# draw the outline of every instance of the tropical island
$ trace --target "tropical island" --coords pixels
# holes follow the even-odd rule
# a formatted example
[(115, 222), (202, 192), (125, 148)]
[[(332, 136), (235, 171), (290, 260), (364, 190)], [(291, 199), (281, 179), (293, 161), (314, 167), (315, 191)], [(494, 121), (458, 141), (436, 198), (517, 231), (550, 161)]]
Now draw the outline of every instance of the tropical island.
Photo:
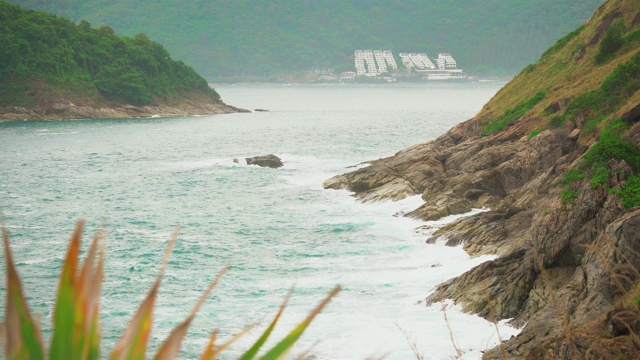
[(0, 41), (3, 45), (0, 55), (0, 120), (111, 118), (162, 116), (182, 116), (236, 112), (243, 110), (224, 104), (215, 90), (189, 66), (181, 61), (172, 60), (166, 49), (141, 33), (132, 38), (116, 35), (111, 27), (92, 28), (88, 22), (82, 21), (77, 25), (66, 19), (42, 12), (24, 9), (0, 0)]
[(631, 358), (637, 356), (640, 345), (640, 248), (637, 229), (640, 223), (640, 13), (638, 2), (630, 0), (609, 0), (597, 9), (591, 20), (563, 37), (496, 94), (473, 119), (456, 126), (434, 141), (409, 147), (390, 157), (372, 161), (369, 166), (328, 180), (324, 187), (351, 190), (362, 200), (400, 199), (412, 195), (421, 195), (425, 204), (406, 215), (425, 220), (466, 213), (475, 208), (491, 209), (454, 222), (437, 231), (427, 242), (442, 240), (451, 246), (462, 245), (469, 255), (496, 254), (499, 258), (482, 264), (462, 275), (444, 283), (426, 302), (452, 299), (467, 311), (493, 320), (510, 319), (513, 325), (525, 325), (520, 334), (485, 354), (488, 359), (515, 358), (538, 359)]

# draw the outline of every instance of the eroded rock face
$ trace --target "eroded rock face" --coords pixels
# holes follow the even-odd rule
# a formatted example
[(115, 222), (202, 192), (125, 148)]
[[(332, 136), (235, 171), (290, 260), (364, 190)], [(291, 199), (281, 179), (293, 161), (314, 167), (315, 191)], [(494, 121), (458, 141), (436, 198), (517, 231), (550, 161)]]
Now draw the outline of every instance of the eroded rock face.
[(284, 166), (280, 158), (272, 154), (268, 154), (270, 155), (258, 156), (249, 158), (245, 158), (247, 165), (255, 165), (263, 167), (278, 168)]
[(372, 162), (370, 166), (347, 174), (337, 176), (324, 182), (324, 188), (340, 189), (345, 188), (355, 192), (362, 200), (378, 200), (387, 199), (400, 200), (408, 196), (422, 193), (436, 179), (442, 178), (444, 173), (444, 164), (435, 157), (438, 153), (434, 142), (411, 147), (398, 153), (394, 156)]
[[(559, 258), (557, 264), (553, 265), (541, 272), (528, 295), (524, 310), (525, 314), (530, 314), (529, 322), (520, 335), (505, 343), (507, 352), (515, 358), (540, 359), (555, 358), (584, 358), (599, 359), (630, 351), (637, 354), (637, 347), (626, 339), (611, 339), (620, 334), (628, 333), (627, 325), (636, 329), (638, 314), (625, 319), (628, 311), (616, 310), (616, 302), (617, 296), (629, 290), (637, 278), (637, 270), (640, 266), (640, 254), (636, 251), (640, 246), (638, 234), (640, 227), (640, 209), (624, 214), (605, 227), (604, 231), (594, 231), (590, 242), (577, 263), (572, 267), (570, 263), (560, 264), (567, 259)], [(486, 358), (502, 359), (501, 353), (495, 349), (487, 353)], [(603, 215), (609, 215), (615, 209), (603, 210)], [(577, 234), (583, 241), (585, 234)], [(593, 326), (603, 327), (594, 331)], [(591, 225), (598, 228), (597, 221)], [(617, 312), (618, 316), (611, 316)]]

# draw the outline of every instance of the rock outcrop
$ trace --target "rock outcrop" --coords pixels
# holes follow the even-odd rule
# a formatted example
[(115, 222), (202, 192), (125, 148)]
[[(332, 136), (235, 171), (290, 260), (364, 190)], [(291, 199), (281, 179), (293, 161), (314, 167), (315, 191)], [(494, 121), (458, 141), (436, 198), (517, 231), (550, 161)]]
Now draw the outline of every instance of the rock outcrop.
[(255, 165), (263, 167), (278, 168), (282, 167), (283, 163), (279, 157), (272, 154), (268, 154), (270, 155), (258, 156), (244, 159), (248, 165)]
[[(640, 350), (640, 314), (622, 317), (621, 299), (634, 289), (640, 279), (640, 209), (623, 207), (619, 191), (638, 170), (614, 154), (606, 159), (605, 177), (592, 182), (595, 172), (562, 186), (567, 170), (580, 168), (586, 152), (600, 141), (597, 128), (591, 127), (588, 111), (565, 112), (581, 94), (596, 89), (615, 68), (617, 63), (610, 63), (607, 68), (594, 65), (594, 58), (607, 27), (612, 26), (611, 14), (623, 19), (629, 28), (640, 28), (640, 4), (631, 1), (613, 0), (605, 3), (585, 27), (564, 43), (565, 48), (552, 49), (534, 66), (525, 70), (494, 97), (475, 118), (456, 126), (435, 140), (405, 149), (390, 157), (372, 161), (369, 166), (326, 180), (324, 188), (352, 190), (361, 201), (398, 200), (410, 195), (421, 195), (425, 203), (405, 216), (433, 220), (483, 207), (490, 210), (457, 221), (438, 230), (426, 243), (444, 238), (449, 246), (461, 245), (470, 255), (495, 254), (499, 257), (446, 282), (426, 300), (430, 303), (447, 297), (462, 305), (465, 310), (487, 318), (510, 319), (516, 325), (526, 325), (520, 334), (504, 343), (503, 351), (494, 349), (485, 353), (486, 358), (546, 359), (551, 358), (605, 358)], [(634, 89), (635, 94), (627, 97), (606, 114), (606, 123), (618, 118), (625, 124), (624, 140), (637, 147), (640, 142), (640, 91)], [(543, 91), (545, 99), (497, 131), (487, 131), (486, 126), (526, 103), (538, 91)], [(557, 69), (559, 62), (567, 72), (549, 80), (551, 69)], [(615, 60), (619, 65), (640, 49), (632, 49)], [(633, 81), (640, 81), (640, 74), (634, 73)], [(580, 52), (570, 50), (580, 47)]]

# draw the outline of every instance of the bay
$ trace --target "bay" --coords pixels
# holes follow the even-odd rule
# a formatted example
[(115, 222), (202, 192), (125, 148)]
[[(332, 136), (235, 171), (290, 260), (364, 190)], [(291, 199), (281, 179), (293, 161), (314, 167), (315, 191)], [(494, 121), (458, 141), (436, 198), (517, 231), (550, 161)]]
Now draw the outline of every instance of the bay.
[[(323, 190), (321, 182), (361, 162), (391, 155), (405, 147), (437, 137), (456, 124), (474, 116), (502, 84), (491, 83), (439, 84), (339, 85), (216, 85), (226, 103), (249, 109), (266, 109), (270, 111), (199, 117), (56, 121), (0, 123), (0, 210), (11, 235), (12, 245), (32, 309), (41, 316), (46, 338), (50, 336), (53, 301), (60, 264), (76, 219), (87, 218), (87, 239), (104, 223), (108, 231), (106, 274), (102, 297), (103, 347), (110, 350), (153, 281), (172, 230), (179, 225), (181, 234), (168, 266), (157, 303), (151, 346), (155, 347), (185, 317), (210, 280), (227, 263), (234, 265), (199, 313), (183, 346), (182, 358), (197, 358), (213, 328), (219, 328), (223, 339), (258, 321), (261, 325), (228, 351), (225, 358), (234, 358), (253, 341), (275, 314), (290, 287), (296, 288), (275, 336), (283, 337), (338, 283), (345, 288), (315, 321), (292, 353), (300, 353), (311, 347), (309, 354), (318, 359), (352, 359), (387, 355), (387, 359), (413, 358), (409, 340), (429, 359), (450, 358), (456, 354), (448, 331), (466, 358), (478, 358), (481, 350), (496, 345), (498, 338), (493, 324), (448, 305), (445, 323), (441, 303), (427, 308), (421, 301), (440, 283), (490, 258), (470, 258), (459, 248), (424, 244), (426, 234), (413, 231), (425, 223), (393, 215), (419, 206), (419, 196), (397, 202), (359, 203), (346, 191)], [(244, 165), (243, 158), (271, 153), (281, 156), (285, 166), (277, 170)], [(505, 337), (518, 331), (502, 325), (500, 334)], [(4, 273), (0, 277), (0, 292), (6, 292)]]

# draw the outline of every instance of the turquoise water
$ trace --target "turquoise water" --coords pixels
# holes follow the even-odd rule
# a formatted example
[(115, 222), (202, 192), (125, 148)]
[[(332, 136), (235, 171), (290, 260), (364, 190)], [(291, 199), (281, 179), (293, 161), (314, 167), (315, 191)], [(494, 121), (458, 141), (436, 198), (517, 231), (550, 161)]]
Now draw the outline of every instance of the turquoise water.
[[(182, 358), (195, 359), (206, 343), (209, 332), (218, 327), (224, 340), (254, 322), (262, 324), (227, 353), (228, 359), (238, 355), (258, 334), (275, 313), (291, 285), (296, 289), (276, 335), (284, 335), (338, 283), (345, 289), (315, 321), (293, 353), (299, 353), (313, 346), (311, 353), (318, 359), (355, 359), (388, 354), (388, 359), (411, 358), (408, 336), (428, 358), (445, 358), (455, 355), (440, 306), (426, 307), (419, 303), (437, 284), (489, 258), (469, 259), (461, 249), (424, 244), (425, 234), (412, 230), (425, 223), (393, 216), (397, 211), (410, 210), (421, 204), (418, 196), (398, 203), (359, 203), (345, 191), (322, 190), (323, 181), (361, 162), (390, 155), (407, 146), (435, 138), (454, 125), (473, 116), (502, 84), (403, 84), (383, 86), (285, 86), (216, 86), (226, 103), (250, 109), (263, 108), (270, 112), (197, 117), (26, 122), (0, 123), (0, 208), (11, 236), (13, 250), (32, 310), (41, 315), (46, 338), (50, 335), (51, 312), (60, 264), (75, 221), (83, 216), (88, 222), (85, 236), (88, 240), (103, 222), (107, 229), (106, 277), (101, 304), (104, 349), (110, 349), (153, 281), (167, 242), (176, 225), (182, 229), (160, 290), (151, 345), (156, 348), (174, 326), (181, 322), (216, 273), (228, 262), (234, 265), (199, 313), (183, 346)], [(471, 358), (498, 341), (492, 324), (448, 306), (447, 314), (458, 345)], [(271, 153), (280, 156), (286, 166), (276, 170), (233, 163), (233, 159)], [(5, 274), (0, 275), (0, 291), (5, 292)]]

